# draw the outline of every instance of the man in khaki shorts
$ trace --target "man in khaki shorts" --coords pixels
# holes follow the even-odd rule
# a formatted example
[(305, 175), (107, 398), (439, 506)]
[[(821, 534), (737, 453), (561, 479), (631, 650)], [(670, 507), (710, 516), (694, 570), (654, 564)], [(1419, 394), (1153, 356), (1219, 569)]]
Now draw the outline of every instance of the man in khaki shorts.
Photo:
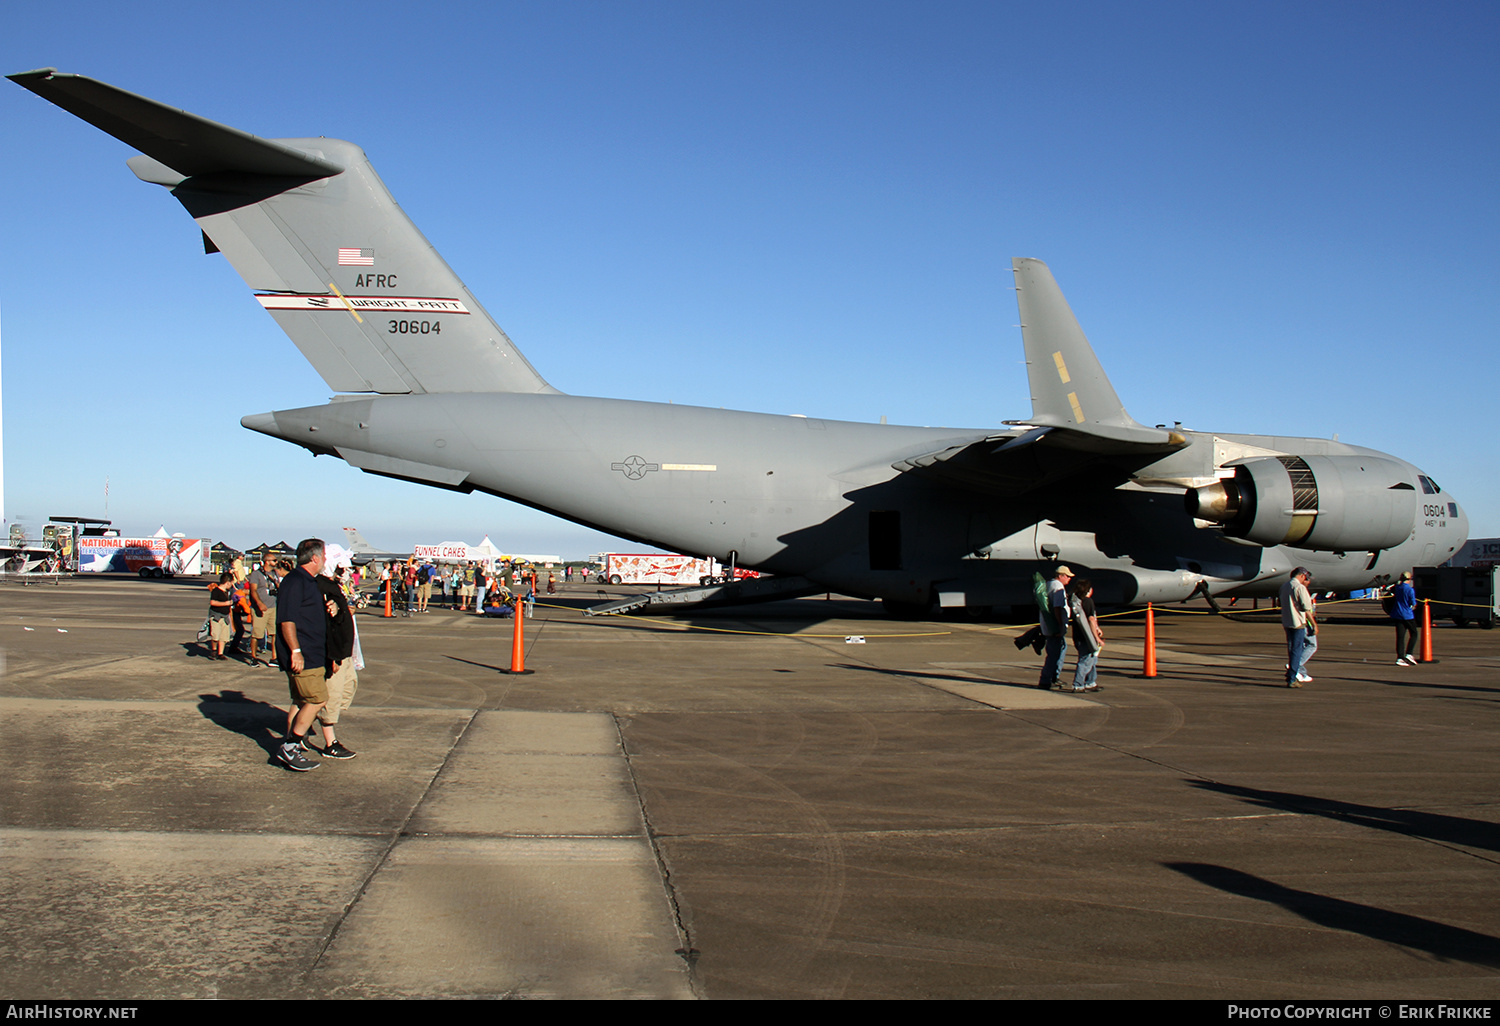
[(272, 625), (270, 584), (273, 577), (273, 559), (268, 553), (264, 558), (261, 566), (251, 573), (248, 579), (252, 634), (250, 649), (250, 665), (259, 665), (262, 658), (266, 658), (266, 665), (270, 666), (268, 651), (275, 643), (268, 633)]
[(276, 618), (277, 622), (278, 664), (287, 673), (291, 700), (296, 709), (291, 728), (278, 753), (279, 760), (291, 770), (310, 771), (320, 765), (303, 755), (303, 744), (310, 726), (328, 700), (325, 671), (326, 657), (326, 625), (330, 614), (324, 596), (315, 579), (325, 564), (324, 543), (319, 539), (306, 539), (297, 546), (297, 569), (284, 576), (278, 591)]
[(432, 579), (436, 572), (435, 567), (425, 561), (417, 568), (418, 584), (418, 600), (417, 611), (424, 614), (428, 609), (432, 592)]

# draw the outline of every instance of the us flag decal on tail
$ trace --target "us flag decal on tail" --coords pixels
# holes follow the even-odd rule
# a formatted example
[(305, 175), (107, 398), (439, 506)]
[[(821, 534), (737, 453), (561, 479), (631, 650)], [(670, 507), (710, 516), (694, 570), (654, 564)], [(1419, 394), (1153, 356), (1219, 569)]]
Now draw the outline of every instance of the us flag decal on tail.
[(346, 248), (340, 247), (338, 251), (337, 263), (341, 266), (374, 266), (374, 252), (372, 248)]

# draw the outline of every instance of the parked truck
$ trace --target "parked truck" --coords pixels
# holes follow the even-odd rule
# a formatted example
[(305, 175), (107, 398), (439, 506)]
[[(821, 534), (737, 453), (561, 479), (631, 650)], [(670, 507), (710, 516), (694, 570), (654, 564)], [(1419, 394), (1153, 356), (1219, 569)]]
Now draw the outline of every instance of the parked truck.
[(1430, 600), (1433, 619), (1448, 618), (1459, 627), (1474, 623), (1489, 630), (1500, 617), (1500, 597), (1497, 593), (1496, 578), (1500, 571), (1491, 565), (1482, 567), (1415, 567), (1413, 573), (1417, 598)]

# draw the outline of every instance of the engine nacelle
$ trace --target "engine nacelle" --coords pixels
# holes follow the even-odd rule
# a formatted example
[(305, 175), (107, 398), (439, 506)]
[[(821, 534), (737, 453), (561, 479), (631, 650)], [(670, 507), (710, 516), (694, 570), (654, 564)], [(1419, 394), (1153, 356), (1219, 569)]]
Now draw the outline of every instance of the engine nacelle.
[(1407, 540), (1416, 524), (1417, 494), (1406, 469), (1388, 458), (1351, 456), (1275, 456), (1233, 461), (1234, 478), (1186, 492), (1186, 507), (1191, 516), (1223, 525), (1228, 534), (1265, 546), (1282, 545), (1327, 551), (1359, 551), (1391, 548)]

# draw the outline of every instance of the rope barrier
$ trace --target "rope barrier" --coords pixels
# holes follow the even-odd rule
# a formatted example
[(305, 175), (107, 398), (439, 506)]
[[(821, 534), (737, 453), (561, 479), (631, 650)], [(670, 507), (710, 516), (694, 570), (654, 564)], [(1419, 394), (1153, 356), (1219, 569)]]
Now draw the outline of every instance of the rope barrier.
[(1483, 603), (1467, 603), (1435, 598), (1419, 599), (1419, 601), (1430, 602), (1435, 605), (1446, 607), (1452, 606), (1452, 607), (1475, 608), (1489, 610), (1494, 608), (1493, 604)]
[[(672, 626), (684, 631), (696, 630), (718, 633), (791, 638), (833, 638), (842, 639), (852, 636), (848, 633), (828, 634), (814, 634), (795, 632), (756, 631), (714, 627), (694, 624), (683, 624), (661, 619), (627, 614), (612, 614), (606, 618), (586, 620), (581, 618), (576, 622), (603, 625), (611, 620), (627, 619), (663, 626)], [(888, 634), (871, 634), (857, 635), (866, 638), (913, 638), (942, 636), (954, 634), (950, 629), (945, 631)], [(574, 607), (540, 602), (536, 604), (541, 607), (578, 612)]]
[[(715, 627), (696, 624), (686, 624), (664, 619), (626, 614), (612, 614), (606, 618), (587, 620), (580, 617), (577, 622), (605, 623), (611, 620), (629, 620), (687, 631), (700, 631), (751, 636), (834, 639), (851, 637), (845, 633), (833, 634), (760, 631)], [(1226, 608), (1220, 611), (1162, 607), (1154, 607), (1154, 612), (1193, 616), (1216, 616), (1233, 615), (1237, 617), (1260, 613), (1280, 615), (1280, 607), (1268, 606), (1257, 609)], [(951, 629), (941, 631), (858, 635), (870, 639), (901, 639), (945, 636), (955, 634)], [(983, 627), (984, 632), (1026, 632), (1040, 625), (1036, 622), (1026, 624)], [(1142, 616), (1146, 609), (1138, 608), (1098, 614), (1097, 619), (1103, 620), (1125, 616)], [(1316, 604), (1319, 611), (1335, 605), (1371, 600), (1369, 599), (1327, 599)], [(1429, 600), (1441, 606), (1457, 606), (1490, 609), (1488, 605)], [(576, 607), (537, 602), (538, 607), (564, 611), (579, 612)]]

